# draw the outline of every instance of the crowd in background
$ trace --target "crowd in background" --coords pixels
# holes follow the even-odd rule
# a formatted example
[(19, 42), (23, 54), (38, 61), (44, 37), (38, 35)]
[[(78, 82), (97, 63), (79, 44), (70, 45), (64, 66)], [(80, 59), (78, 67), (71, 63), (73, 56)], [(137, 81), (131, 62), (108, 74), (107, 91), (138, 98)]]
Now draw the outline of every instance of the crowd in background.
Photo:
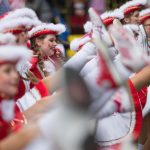
[[(0, 14), (4, 13), (3, 12), (3, 11), (7, 11), (10, 9), (14, 10), (14, 9), (23, 7), (25, 6), (31, 8), (36, 11), (36, 12), (38, 16), (42, 21), (59, 23), (60, 22), (66, 24), (69, 28), (69, 34), (82, 34), (83, 32), (83, 24), (87, 21), (88, 17), (88, 15), (87, 11), (90, 6), (94, 8), (100, 13), (103, 13), (107, 7), (107, 9), (112, 9), (116, 7), (116, 6), (120, 6), (123, 3), (127, 1), (128, 0), (111, 0), (113, 1), (107, 0), (68, 0), (70, 1), (64, 0), (1, 0), (1, 4), (0, 5), (2, 8), (1, 10), (0, 8)], [(65, 37), (64, 35), (64, 39), (66, 40)]]

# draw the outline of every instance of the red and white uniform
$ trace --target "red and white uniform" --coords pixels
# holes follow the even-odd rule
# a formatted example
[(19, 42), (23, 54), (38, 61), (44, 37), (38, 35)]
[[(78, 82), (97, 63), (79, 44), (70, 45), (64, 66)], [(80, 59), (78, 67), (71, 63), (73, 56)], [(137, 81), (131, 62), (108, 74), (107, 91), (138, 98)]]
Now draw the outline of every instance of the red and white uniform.
[[(60, 24), (56, 24), (50, 23), (48, 24), (44, 23), (40, 25), (35, 27), (30, 31), (28, 33), (30, 39), (38, 37), (38, 36), (50, 34), (54, 35), (58, 35), (62, 33), (66, 30), (64, 25)], [(48, 73), (49, 74), (55, 73), (57, 69), (57, 60), (55, 60), (55, 53), (54, 56), (41, 56), (44, 64), (43, 70), (40, 69), (38, 65), (38, 64), (37, 62), (37, 67), (41, 73), (42, 77), (43, 75), (43, 73), (44, 71)], [(55, 51), (58, 51), (58, 47), (57, 46)]]
[[(0, 134), (0, 138), (1, 140), (11, 133), (11, 132), (16, 131), (21, 128), (25, 121), (24, 117), (20, 110), (16, 104), (14, 99), (8, 99), (0, 98), (0, 127), (1, 125)], [(0, 65), (7, 64), (7, 63), (11, 63), (15, 65), (16, 62), (16, 65), (22, 61), (28, 61), (31, 59), (32, 55), (31, 51), (30, 50), (26, 48), (21, 46), (7, 45), (8, 46), (0, 46)]]
[(36, 104), (36, 102), (40, 100), (44, 97), (50, 96), (49, 95), (49, 93), (47, 89), (43, 83), (42, 82), (41, 80), (39, 83), (34, 86), (34, 88), (33, 88), (28, 92), (26, 92), (24, 96), (19, 99), (18, 99), (16, 103), (19, 108), (22, 112), (26, 110), (35, 104)]

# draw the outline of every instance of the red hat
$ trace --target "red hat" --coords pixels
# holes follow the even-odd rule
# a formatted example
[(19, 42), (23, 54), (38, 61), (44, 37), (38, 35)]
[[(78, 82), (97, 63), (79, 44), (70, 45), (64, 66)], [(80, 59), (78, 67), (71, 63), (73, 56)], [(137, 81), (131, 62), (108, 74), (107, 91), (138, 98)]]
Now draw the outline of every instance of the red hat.
[(44, 23), (35, 27), (30, 31), (28, 33), (29, 38), (37, 37), (41, 35), (52, 34), (53, 34), (57, 35), (62, 33), (65, 32), (66, 29), (64, 25), (62, 24), (55, 24), (51, 23), (47, 24)]
[(121, 6), (120, 9), (124, 14), (125, 15), (127, 15), (131, 13), (132, 12), (137, 11), (135, 10), (139, 10), (143, 7), (141, 6), (145, 6), (147, 1), (145, 0), (133, 0), (131, 1), (130, 1)]
[(146, 20), (150, 18), (150, 8), (146, 9), (140, 12), (140, 22), (142, 23)]
[(1, 16), (0, 17), (1, 20), (12, 19), (14, 19), (22, 17), (26, 17), (33, 20), (39, 20), (34, 10), (33, 10), (29, 8), (19, 8), (21, 9), (17, 9), (13, 11), (8, 12)]
[(101, 18), (105, 26), (107, 26), (113, 23), (114, 19), (119, 19), (120, 20), (124, 18), (124, 14), (118, 9), (116, 9), (116, 10), (103, 13), (101, 16)]
[(32, 51), (26, 48), (27, 47), (19, 46), (10, 45), (6, 45), (4, 46), (0, 46), (0, 64), (4, 64), (9, 62), (10, 63), (16, 63), (14, 64), (18, 63), (18, 64), (23, 61), (26, 62), (31, 59), (32, 55)]
[(14, 44), (16, 43), (16, 38), (13, 34), (9, 33), (3, 34), (5, 33), (0, 33), (0, 45)]
[(31, 28), (40, 24), (42, 23), (38, 20), (33, 20), (29, 18), (25, 17), (19, 17), (21, 18), (9, 19), (8, 19), (0, 21), (0, 32), (2, 33), (6, 33), (10, 32), (14, 34), (16, 34), (21, 33), (21, 32), (30, 30)]

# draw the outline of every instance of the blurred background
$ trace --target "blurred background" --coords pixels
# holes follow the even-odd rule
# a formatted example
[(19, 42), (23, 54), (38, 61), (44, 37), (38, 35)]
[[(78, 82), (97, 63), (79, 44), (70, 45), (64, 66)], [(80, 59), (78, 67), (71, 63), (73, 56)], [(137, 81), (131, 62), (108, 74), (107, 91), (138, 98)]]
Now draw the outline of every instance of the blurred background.
[(80, 36), (85, 33), (84, 32), (83, 27), (84, 23), (88, 20), (88, 14), (87, 12), (89, 7), (94, 7), (99, 13), (103, 13), (106, 10), (110, 10), (120, 6), (123, 3), (130, 0), (0, 0), (0, 15), (9, 10), (12, 10), (23, 7), (28, 7), (34, 9), (40, 19), (44, 22), (62, 23), (66, 25), (67, 27), (67, 32), (66, 32), (62, 35), (61, 35), (60, 39), (66, 43), (67, 54), (69, 57), (73, 55), (73, 51), (68, 50), (67, 43), (68, 41), (68, 43), (75, 38)]

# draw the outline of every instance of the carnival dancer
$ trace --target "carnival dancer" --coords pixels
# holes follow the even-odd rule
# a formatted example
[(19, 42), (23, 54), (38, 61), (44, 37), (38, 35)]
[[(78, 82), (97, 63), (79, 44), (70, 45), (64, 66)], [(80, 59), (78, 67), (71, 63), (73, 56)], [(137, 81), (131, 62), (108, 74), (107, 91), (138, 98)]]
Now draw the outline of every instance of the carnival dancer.
[[(56, 35), (58, 35), (62, 33), (66, 30), (64, 25), (60, 24), (54, 24), (52, 23), (48, 24), (44, 23), (38, 26), (37, 26), (30, 31), (29, 32), (29, 36), (31, 43), (31, 48), (34, 52), (34, 55), (37, 55), (38, 60), (37, 65), (38, 68), (41, 74), (41, 78), (42, 78), (51, 74), (55, 72), (62, 66), (63, 62), (62, 56), (60, 52), (59, 51), (59, 56), (56, 56), (56, 47), (57, 45), (56, 40)], [(34, 71), (33, 72), (34, 74)]]

